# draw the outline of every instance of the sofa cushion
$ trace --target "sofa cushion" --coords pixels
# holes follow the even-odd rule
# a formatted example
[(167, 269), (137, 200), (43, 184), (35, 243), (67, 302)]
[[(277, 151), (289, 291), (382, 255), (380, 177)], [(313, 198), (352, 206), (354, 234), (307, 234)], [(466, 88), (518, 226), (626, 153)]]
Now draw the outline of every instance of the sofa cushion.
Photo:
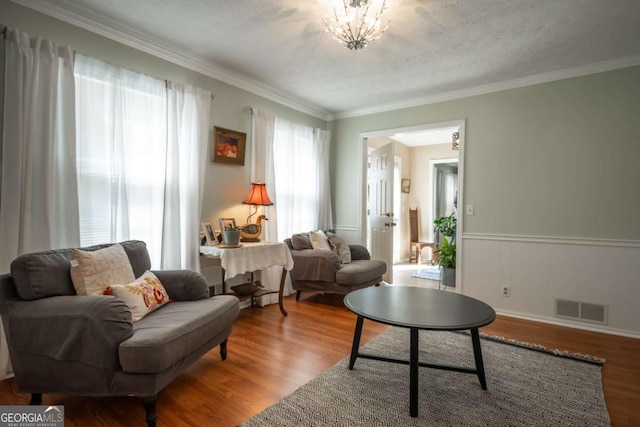
[[(11, 262), (11, 270), (17, 293), (22, 300), (33, 300), (55, 296), (70, 295), (76, 294), (70, 274), (70, 261), (72, 257), (73, 249), (69, 248), (23, 254)], [(133, 268), (134, 275), (139, 276), (150, 267), (150, 260), (144, 241), (127, 241), (119, 243), (127, 254)], [(103, 249), (113, 244), (101, 244), (93, 246), (82, 248), (87, 251)]]
[(332, 249), (338, 256), (342, 264), (347, 264), (352, 262), (351, 254), (351, 250), (349, 246), (341, 237), (334, 233), (328, 231), (327, 236), (328, 240)]
[(378, 260), (355, 260), (350, 264), (343, 264), (336, 273), (336, 283), (346, 286), (356, 285), (380, 278), (386, 271), (386, 263)]
[(136, 280), (128, 257), (123, 247), (117, 243), (113, 245), (102, 249), (91, 251), (86, 251), (79, 249), (73, 249), (73, 258), (71, 261), (70, 273), (75, 290), (78, 295), (102, 295), (108, 286), (114, 284), (126, 284)]
[(291, 245), (294, 250), (313, 249), (309, 236), (309, 233), (300, 233), (292, 235), (291, 240)]
[(309, 231), (309, 237), (311, 242), (312, 248), (317, 250), (320, 249), (328, 250), (332, 250), (326, 235), (322, 230)]
[(238, 298), (231, 296), (223, 295), (201, 300), (167, 304), (149, 314), (133, 325), (135, 334), (120, 344), (119, 351), (120, 363), (124, 372), (133, 373), (154, 373), (161, 372), (182, 359), (211, 338), (225, 330), (238, 315), (239, 309)]
[(149, 313), (169, 302), (169, 297), (165, 289), (159, 279), (150, 271), (146, 271), (143, 275), (128, 284), (115, 284), (111, 285), (105, 290), (105, 294), (112, 295), (124, 301), (131, 310), (132, 318), (132, 322), (137, 322)]
[(71, 249), (66, 250), (57, 250), (21, 255), (11, 263), (11, 274), (13, 278), (18, 296), (23, 300), (34, 300), (56, 296), (76, 295), (70, 276), (70, 269)]

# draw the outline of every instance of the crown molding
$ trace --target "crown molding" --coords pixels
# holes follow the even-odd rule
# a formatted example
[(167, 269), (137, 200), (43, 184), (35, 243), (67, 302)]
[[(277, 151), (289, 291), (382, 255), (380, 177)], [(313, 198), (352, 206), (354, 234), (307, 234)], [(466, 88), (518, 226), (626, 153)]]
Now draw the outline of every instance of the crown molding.
[(640, 65), (640, 54), (623, 57), (546, 73), (495, 83), (423, 97), (381, 105), (369, 108), (345, 111), (329, 115), (328, 121), (362, 116), (425, 105), (507, 90), (582, 76)]
[(363, 116), (453, 100), (566, 79), (640, 65), (640, 55), (634, 55), (531, 76), (418, 98), (380, 105), (364, 109), (348, 110), (336, 113), (329, 112), (315, 104), (295, 98), (288, 94), (242, 74), (225, 69), (209, 61), (188, 57), (177, 52), (175, 48), (155, 42), (148, 41), (135, 30), (102, 18), (87, 17), (52, 4), (44, 0), (9, 0), (20, 5), (92, 32), (117, 42), (194, 71), (314, 117), (327, 121)]
[(174, 48), (160, 43), (144, 40), (143, 36), (133, 29), (102, 18), (84, 16), (72, 11), (67, 10), (43, 0), (10, 0), (15, 3), (81, 28), (175, 64), (197, 72), (220, 81), (291, 108), (318, 118), (327, 121), (330, 113), (319, 106), (298, 99), (294, 99), (288, 94), (242, 74), (222, 68), (211, 62), (201, 60), (188, 57), (177, 52)]

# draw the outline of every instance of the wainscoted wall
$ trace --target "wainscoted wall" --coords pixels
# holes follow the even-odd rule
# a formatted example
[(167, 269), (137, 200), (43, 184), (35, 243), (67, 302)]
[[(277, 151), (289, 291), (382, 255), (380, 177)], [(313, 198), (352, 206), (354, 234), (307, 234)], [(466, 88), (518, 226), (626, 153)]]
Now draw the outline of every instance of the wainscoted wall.
[(356, 226), (340, 225), (334, 225), (334, 229), (335, 229), (337, 234), (338, 234), (349, 244), (362, 244), (366, 246), (366, 242), (362, 241), (362, 234), (360, 228)]
[[(640, 242), (635, 241), (562, 238), (476, 234), (465, 233), (462, 237), (462, 274), (458, 281), (459, 292), (490, 304), (497, 312), (570, 326), (636, 337), (640, 336)], [(603, 325), (555, 317), (555, 298), (588, 303), (606, 305), (608, 310), (607, 324)], [(502, 286), (510, 286), (510, 297), (501, 296)]]

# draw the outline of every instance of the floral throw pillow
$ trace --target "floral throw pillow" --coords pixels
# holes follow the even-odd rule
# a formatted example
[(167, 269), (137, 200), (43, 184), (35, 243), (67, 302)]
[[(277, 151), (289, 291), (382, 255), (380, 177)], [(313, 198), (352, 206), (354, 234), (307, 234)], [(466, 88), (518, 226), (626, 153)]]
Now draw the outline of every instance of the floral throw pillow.
[(328, 231), (327, 237), (332, 249), (338, 256), (342, 264), (347, 264), (352, 262), (350, 247), (348, 245), (343, 239), (334, 233)]
[(126, 285), (116, 284), (111, 285), (103, 292), (107, 295), (112, 295), (124, 301), (129, 307), (132, 313), (132, 321), (137, 322), (147, 314), (169, 302), (169, 297), (165, 289), (160, 281), (154, 274), (147, 270), (141, 277)]

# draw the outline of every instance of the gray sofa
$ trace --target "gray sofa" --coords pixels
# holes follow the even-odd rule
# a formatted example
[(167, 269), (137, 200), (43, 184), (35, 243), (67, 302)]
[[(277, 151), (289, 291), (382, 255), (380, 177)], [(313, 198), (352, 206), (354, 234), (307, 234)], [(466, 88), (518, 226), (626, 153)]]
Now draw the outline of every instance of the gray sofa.
[[(11, 263), (11, 274), (0, 275), (0, 308), (18, 391), (32, 393), (31, 404), (41, 404), (43, 393), (97, 396), (138, 396), (143, 398), (148, 426), (155, 426), (157, 393), (189, 366), (218, 344), (222, 360), (226, 359), (226, 342), (239, 311), (238, 298), (231, 296), (216, 296), (209, 298), (207, 283), (200, 274), (192, 271), (153, 271), (168, 292), (171, 301), (132, 324), (130, 308), (121, 300), (112, 296), (77, 296), (70, 276), (71, 248), (22, 255)], [(140, 241), (128, 241), (121, 243), (131, 263), (136, 278), (151, 267), (145, 243)], [(87, 251), (98, 250), (111, 245), (99, 245), (81, 249)]]
[(333, 293), (345, 295), (352, 291), (374, 285), (378, 285), (381, 281), (387, 267), (385, 262), (371, 259), (368, 250), (363, 245), (348, 245), (351, 253), (351, 263), (341, 264), (340, 258), (333, 250), (317, 249), (312, 249), (310, 243), (306, 243), (308, 237), (301, 233), (284, 240), (291, 252), (295, 267), (289, 273), (293, 289), (296, 290), (296, 300), (300, 300), (301, 291), (315, 291), (325, 293)]

